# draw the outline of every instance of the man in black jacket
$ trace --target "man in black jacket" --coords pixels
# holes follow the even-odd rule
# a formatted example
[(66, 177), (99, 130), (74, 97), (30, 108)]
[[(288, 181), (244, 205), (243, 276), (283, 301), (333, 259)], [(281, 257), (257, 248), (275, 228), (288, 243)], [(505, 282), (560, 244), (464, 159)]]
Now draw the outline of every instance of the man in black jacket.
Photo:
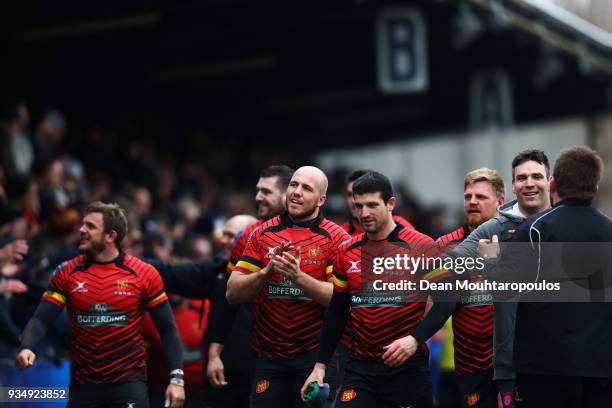
[[(554, 204), (551, 209), (528, 218), (517, 230), (513, 241), (530, 243), (523, 247), (521, 257), (532, 259), (518, 267), (516, 249), (502, 248), (497, 277), (510, 276), (513, 267), (525, 269), (525, 265), (532, 265), (530, 276), (538, 282), (555, 277), (565, 288), (569, 283), (586, 288), (591, 297), (590, 302), (572, 302), (565, 291), (556, 296), (565, 302), (545, 302), (535, 297), (536, 292), (522, 294), (517, 313), (514, 352), (514, 364), (517, 374), (517, 390), (524, 407), (545, 407), (590, 408), (609, 407), (612, 400), (612, 303), (605, 301), (605, 283), (612, 279), (609, 261), (602, 260), (610, 253), (602, 249), (612, 243), (612, 222), (609, 217), (592, 207), (591, 203), (597, 192), (603, 171), (603, 160), (589, 148), (579, 146), (562, 150), (556, 162), (550, 184), (551, 197)], [(559, 280), (559, 269), (564, 270), (565, 278)], [(594, 255), (587, 259), (584, 254)]]

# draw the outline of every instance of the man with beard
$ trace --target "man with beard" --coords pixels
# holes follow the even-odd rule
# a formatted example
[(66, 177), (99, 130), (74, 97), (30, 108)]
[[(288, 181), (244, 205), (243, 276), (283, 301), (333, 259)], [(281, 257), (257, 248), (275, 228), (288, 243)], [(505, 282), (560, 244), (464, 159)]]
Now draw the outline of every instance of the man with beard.
[(228, 282), (227, 298), (230, 303), (252, 301), (253, 309), (252, 318), (253, 324), (252, 341), (254, 347), (259, 353), (256, 365), (255, 379), (251, 395), (253, 407), (301, 407), (305, 404), (299, 399), (299, 390), (315, 360), (315, 350), (325, 307), (329, 302), (333, 289), (330, 281), (337, 249), (350, 238), (340, 226), (323, 218), (320, 211), (326, 199), (327, 176), (317, 167), (306, 166), (300, 168), (293, 174), (286, 193), (287, 212), (265, 222), (251, 234), (245, 250)]
[(229, 305), (225, 298), (226, 280), (235, 268), (246, 246), (248, 238), (261, 224), (285, 211), (286, 190), (294, 170), (284, 165), (272, 165), (261, 171), (256, 187), (257, 192), (255, 198), (258, 208), (257, 214), (259, 218), (255, 223), (254, 217), (244, 216), (232, 217), (224, 226), (222, 242), (224, 249), (224, 255), (227, 260), (226, 274), (220, 274), (219, 278), (224, 281), (217, 286), (220, 292), (212, 299), (211, 316), (207, 337), (210, 343), (208, 353), (207, 378), (213, 388), (209, 393), (209, 404), (213, 407), (234, 408), (245, 408), (249, 406), (250, 387), (254, 370), (253, 354), (249, 347), (250, 329), (249, 325), (251, 309), (250, 303), (239, 305)]
[[(514, 335), (516, 304), (510, 301), (481, 304), (471, 302), (469, 293), (464, 302), (459, 303), (453, 312), (453, 322), (455, 353), (455, 366), (462, 397), (462, 407), (497, 407), (499, 394), (504, 408), (514, 407), (515, 396), (514, 387), (515, 374), (512, 365), (512, 346)], [(542, 150), (525, 150), (516, 155), (512, 162), (512, 191), (517, 198), (497, 209), (496, 205), (475, 205), (466, 200), (472, 197), (467, 187), (464, 199), (467, 225), (438, 239), (438, 245), (452, 257), (477, 257), (479, 241), (488, 242), (496, 235), (503, 241), (510, 240), (515, 230), (527, 217), (550, 208), (548, 179), (550, 175), (548, 158)], [(449, 315), (441, 310), (448, 310), (444, 304), (435, 304), (430, 313), (430, 319), (436, 318), (440, 327)], [(496, 177), (491, 180), (492, 190), (498, 190), (498, 195), (503, 193), (503, 182)], [(492, 214), (492, 218), (487, 221), (486, 216)]]
[(86, 208), (81, 232), (80, 250), (83, 254), (59, 265), (49, 280), (49, 286), (32, 318), (24, 329), (20, 350), (16, 358), (16, 367), (22, 370), (33, 366), (36, 356), (33, 349), (66, 305), (68, 313), (72, 338), (70, 352), (72, 363), (68, 407), (124, 407), (129, 406), (148, 407), (145, 360), (142, 332), (143, 315), (148, 310), (161, 337), (170, 372), (169, 384), (165, 394), (167, 405), (173, 408), (180, 408), (185, 398), (181, 342), (160, 276), (152, 266), (121, 251), (121, 243), (127, 232), (127, 221), (124, 210), (116, 204), (94, 202)]
[[(358, 211), (355, 206), (352, 188), (354, 182), (360, 177), (371, 170), (357, 169), (347, 175), (345, 181), (345, 193), (344, 191), (345, 202), (348, 212), (349, 217), (346, 222), (342, 224), (342, 228), (353, 237), (364, 232), (362, 227), (359, 222), (358, 217)], [(396, 223), (404, 226), (410, 229), (415, 229), (413, 225), (408, 220), (398, 215), (393, 215), (393, 219)]]
[[(396, 202), (389, 179), (378, 172), (369, 172), (356, 180), (353, 186), (356, 207), (359, 212), (359, 220), (366, 233), (355, 237), (338, 251), (333, 270), (333, 295), (327, 311), (321, 332), (317, 359), (310, 375), (303, 385), (301, 391), (303, 399), (308, 385), (313, 382), (323, 385), (327, 367), (345, 326), (349, 313), (353, 332), (353, 344), (337, 406), (365, 408), (409, 406), (415, 408), (429, 408), (433, 406), (427, 347), (421, 344), (414, 355), (408, 354), (403, 345), (408, 336), (422, 337), (415, 330), (424, 317), (426, 305), (425, 298), (415, 290), (377, 289), (376, 280), (397, 282), (397, 270), (378, 272), (367, 269), (372, 262), (402, 252), (406, 255), (423, 254), (437, 255), (431, 238), (414, 230), (395, 223), (391, 215)], [(441, 283), (449, 277), (448, 271), (440, 269), (429, 272), (420, 268), (409, 272), (432, 283)]]

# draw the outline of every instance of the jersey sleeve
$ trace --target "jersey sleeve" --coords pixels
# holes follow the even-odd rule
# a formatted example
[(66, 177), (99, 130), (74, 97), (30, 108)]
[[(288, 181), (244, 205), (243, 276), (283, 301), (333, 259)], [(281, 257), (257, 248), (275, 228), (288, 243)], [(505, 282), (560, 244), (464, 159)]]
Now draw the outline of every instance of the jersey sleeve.
[(351, 239), (351, 237), (343, 228), (339, 227), (335, 232), (332, 239), (332, 250), (329, 258), (326, 265), (326, 275), (329, 281), (333, 279), (333, 274), (335, 261), (338, 256), (342, 251), (342, 247), (343, 248), (348, 244)]
[(69, 267), (68, 262), (63, 262), (53, 272), (48, 281), (48, 288), (43, 294), (42, 299), (63, 308), (65, 306), (67, 297), (68, 289), (67, 276)]
[(333, 286), (334, 292), (345, 293), (349, 292), (348, 278), (346, 273), (345, 260), (345, 256), (344, 252), (341, 247), (337, 252), (337, 254), (334, 261), (332, 274), (333, 278)]
[(144, 279), (144, 288), (142, 296), (144, 306), (148, 310), (152, 309), (164, 302), (168, 300), (161, 277), (156, 269), (152, 265), (147, 266)]
[(263, 268), (264, 264), (264, 258), (261, 253), (260, 242), (261, 230), (257, 229), (248, 237), (246, 246), (234, 270), (244, 274), (248, 274), (257, 272)]
[(242, 255), (246, 246), (250, 233), (245, 230), (237, 239), (231, 250), (230, 258), (228, 261), (226, 268), (226, 272), (230, 273), (234, 270)]

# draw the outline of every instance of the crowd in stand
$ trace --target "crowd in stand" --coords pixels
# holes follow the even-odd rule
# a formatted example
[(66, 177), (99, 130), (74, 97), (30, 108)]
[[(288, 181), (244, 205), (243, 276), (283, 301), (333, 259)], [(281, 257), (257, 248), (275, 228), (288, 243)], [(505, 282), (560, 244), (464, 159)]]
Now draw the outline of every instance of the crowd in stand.
[[(275, 154), (268, 157), (259, 150), (248, 155), (247, 162), (235, 167), (228, 151), (234, 149), (209, 141), (193, 140), (193, 146), (177, 145), (172, 149), (141, 134), (125, 136), (122, 132), (95, 125), (71, 129), (71, 122), (59, 110), (47, 109), (34, 121), (25, 102), (3, 106), (0, 122), (0, 358), (13, 359), (19, 343), (19, 334), (33, 313), (47, 285), (48, 278), (56, 266), (78, 254), (79, 230), (82, 212), (87, 204), (99, 200), (118, 203), (127, 210), (130, 230), (123, 243), (123, 250), (128, 253), (169, 262), (176, 260), (206, 260), (221, 255), (219, 242), (223, 223), (230, 216), (243, 213), (255, 214), (253, 189), (258, 171), (275, 160), (288, 159), (289, 155)], [(41, 348), (43, 357), (58, 359), (64, 357), (67, 344), (67, 323), (65, 317), (59, 320)], [(440, 232), (440, 225), (431, 225), (441, 217), (430, 216), (404, 194), (402, 213), (422, 231)], [(326, 204), (325, 211), (328, 217), (341, 223), (346, 216), (343, 200), (331, 200)], [(330, 175), (332, 195), (340, 196), (344, 171)]]

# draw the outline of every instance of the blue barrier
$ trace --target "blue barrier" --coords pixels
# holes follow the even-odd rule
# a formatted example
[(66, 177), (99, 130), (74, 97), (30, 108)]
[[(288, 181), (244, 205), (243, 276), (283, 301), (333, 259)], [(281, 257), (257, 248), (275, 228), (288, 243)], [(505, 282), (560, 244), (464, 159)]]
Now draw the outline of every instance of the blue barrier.
[[(15, 368), (13, 362), (9, 360), (0, 360), (0, 385), (3, 387), (35, 387), (66, 388), (66, 394), (70, 380), (70, 362), (64, 359), (59, 366), (52, 362), (48, 361), (37, 361), (33, 367), (24, 371), (20, 371)], [(65, 408), (67, 403), (59, 402), (36, 402), (0, 403), (0, 407), (13, 408)]]

